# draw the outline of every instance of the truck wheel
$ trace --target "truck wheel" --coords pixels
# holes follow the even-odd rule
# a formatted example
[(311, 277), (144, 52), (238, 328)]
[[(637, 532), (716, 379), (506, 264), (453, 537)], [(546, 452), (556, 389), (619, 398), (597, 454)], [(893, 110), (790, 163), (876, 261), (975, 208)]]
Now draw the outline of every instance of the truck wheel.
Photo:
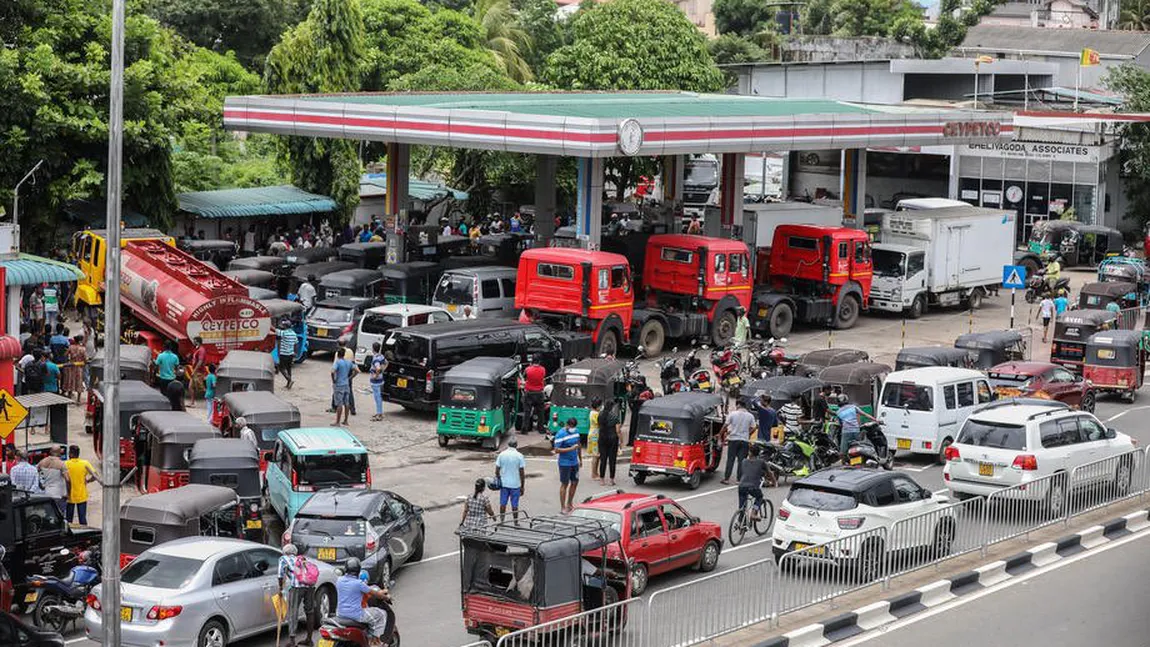
[(613, 329), (609, 329), (602, 332), (599, 337), (596, 355), (607, 355), (613, 357), (617, 354), (619, 340), (617, 332)]
[(968, 305), (971, 310), (979, 309), (982, 304), (984, 296), (983, 289), (979, 287), (975, 287), (971, 292), (968, 298)]
[(643, 323), (639, 333), (639, 342), (643, 347), (645, 356), (650, 358), (659, 355), (662, 351), (665, 341), (666, 334), (662, 324), (657, 319), (651, 319)]
[(919, 319), (926, 312), (926, 300), (924, 296), (920, 294), (914, 298), (910, 307), (909, 308), (907, 313), (909, 318), (914, 319)]
[(779, 303), (772, 307), (769, 318), (769, 325), (770, 335), (777, 339), (787, 336), (791, 331), (794, 321), (794, 313), (790, 305), (786, 303)]
[(714, 320), (712, 330), (712, 341), (716, 347), (721, 347), (726, 345), (733, 337), (737, 323), (735, 315), (730, 309), (722, 313)]
[(860, 304), (857, 297), (852, 294), (844, 297), (840, 302), (837, 311), (835, 321), (835, 327), (839, 329), (847, 329), (851, 328), (856, 324), (859, 317)]

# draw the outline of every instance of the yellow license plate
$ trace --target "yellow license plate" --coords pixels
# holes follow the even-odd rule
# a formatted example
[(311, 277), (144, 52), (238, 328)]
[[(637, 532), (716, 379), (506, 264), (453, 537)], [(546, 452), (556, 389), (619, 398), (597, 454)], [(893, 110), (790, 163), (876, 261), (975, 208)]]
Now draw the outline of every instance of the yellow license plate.
[(767, 308), (762, 307), (758, 309), (758, 316), (760, 317), (764, 317), (766, 316), (768, 311)]
[(258, 519), (253, 519), (249, 520), (246, 520), (245, 527), (247, 529), (258, 529), (263, 527), (262, 520)]
[(326, 561), (334, 561), (336, 558), (336, 548), (319, 548), (317, 553), (318, 559)]
[(979, 462), (979, 475), (981, 476), (992, 477), (994, 474), (994, 464), (985, 462)]
[(735, 375), (728, 378), (728, 383), (732, 385), (737, 385), (742, 382), (741, 378), (737, 375)]
[(685, 469), (686, 467), (686, 461), (684, 460), (675, 460), (673, 464), (675, 468), (681, 468)]
[(997, 391), (998, 395), (1005, 398), (1018, 397), (1021, 393), (1020, 389), (1010, 388), (998, 388)]
[(896, 442), (896, 446), (898, 450), (910, 450), (912, 445), (911, 439), (898, 438)]
[(130, 622), (132, 618), (132, 609), (129, 607), (121, 607), (121, 620), (126, 622)]
[(711, 388), (711, 384), (708, 382), (700, 382), (698, 386), (699, 386), (700, 389), (707, 389)]
[(854, 456), (850, 458), (850, 465), (859, 465), (863, 463), (863, 456)]
[(324, 328), (317, 328), (316, 331), (316, 336), (319, 337), (327, 337), (328, 335), (328, 330)]
[(809, 544), (801, 543), (794, 543), (794, 551), (805, 551), (805, 554), (812, 555), (820, 555), (824, 554), (824, 547), (821, 546), (813, 547)]
[(408, 384), (408, 380), (405, 378), (397, 378), (396, 383), (397, 388), (407, 388)]
[(490, 429), (489, 426), (485, 425), (479, 425), (477, 428), (477, 432), (480, 433), (488, 433)]
[(454, 313), (458, 310), (458, 306), (454, 304), (448, 304), (446, 308), (449, 312)]
[(317, 643), (317, 647), (334, 647), (334, 641), (329, 639), (320, 638)]
[(38, 597), (38, 592), (34, 591), (27, 593), (24, 599), (25, 603), (33, 603), (37, 601)]

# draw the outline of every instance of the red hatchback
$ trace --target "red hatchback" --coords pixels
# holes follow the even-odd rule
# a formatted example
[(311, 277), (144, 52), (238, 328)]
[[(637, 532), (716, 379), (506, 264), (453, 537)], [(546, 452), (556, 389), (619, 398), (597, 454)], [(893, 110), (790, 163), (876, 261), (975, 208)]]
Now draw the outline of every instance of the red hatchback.
[(1094, 411), (1096, 396), (1095, 391), (1091, 382), (1059, 365), (1046, 362), (1028, 362), (1016, 361), (999, 364), (989, 369), (988, 374), (992, 385), (999, 397), (1022, 397), (1048, 399), (1062, 402), (1070, 406), (1090, 412)]
[(680, 504), (663, 495), (650, 495), (617, 490), (592, 496), (576, 507), (572, 514), (576, 516), (610, 522), (619, 529), (622, 544), (627, 555), (633, 560), (631, 596), (638, 596), (647, 588), (649, 577), (685, 567), (693, 567), (705, 572), (713, 570), (717, 564), (723, 540), (721, 526), (715, 523), (701, 520), (687, 512)]

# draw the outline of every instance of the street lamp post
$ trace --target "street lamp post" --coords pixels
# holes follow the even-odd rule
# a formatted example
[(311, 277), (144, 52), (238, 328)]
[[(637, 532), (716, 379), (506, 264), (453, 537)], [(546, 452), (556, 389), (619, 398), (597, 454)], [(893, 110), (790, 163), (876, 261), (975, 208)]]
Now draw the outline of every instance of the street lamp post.
[(13, 225), (18, 227), (19, 201), (19, 192), (22, 185), (34, 175), (37, 170), (41, 167), (45, 160), (40, 159), (23, 177), (15, 186), (13, 202)]

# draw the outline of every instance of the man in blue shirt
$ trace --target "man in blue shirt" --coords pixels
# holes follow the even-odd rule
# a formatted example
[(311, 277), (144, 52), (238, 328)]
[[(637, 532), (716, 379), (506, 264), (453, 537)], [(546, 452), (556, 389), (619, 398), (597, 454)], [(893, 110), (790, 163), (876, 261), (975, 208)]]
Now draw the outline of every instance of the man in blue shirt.
[(165, 350), (158, 355), (154, 361), (154, 363), (157, 368), (157, 385), (162, 393), (169, 382), (176, 378), (176, 370), (180, 363), (180, 359), (178, 355), (175, 351), (175, 343), (170, 341), (165, 345)]
[[(336, 581), (337, 604), (335, 616), (369, 625), (371, 633), (385, 645), (389, 644), (394, 627), (394, 612), (389, 605), (390, 597), (387, 590), (370, 586), (359, 578), (360, 566), (359, 559), (352, 557), (346, 563), (343, 574)], [(387, 610), (363, 605), (363, 599), (366, 595), (384, 600)]]
[(49, 344), (52, 360), (58, 364), (65, 361), (67, 350), (70, 344), (70, 341), (65, 328), (62, 324), (55, 325), (55, 333), (49, 338)]
[(759, 441), (769, 441), (771, 432), (778, 423), (778, 415), (776, 410), (771, 406), (772, 400), (769, 395), (765, 394), (761, 396), (758, 409), (758, 417)]
[(518, 443), (517, 438), (513, 437), (508, 440), (506, 449), (497, 456), (496, 463), (496, 477), (500, 482), (500, 521), (504, 520), (508, 501), (510, 501), (514, 520), (518, 521), (519, 502), (520, 498), (525, 492), (525, 459), (517, 448)]
[(840, 452), (846, 456), (850, 443), (858, 437), (860, 430), (860, 417), (866, 418), (875, 421), (873, 417), (865, 413), (852, 403), (846, 394), (841, 394), (839, 398), (839, 407), (836, 415), (840, 423)]
[(277, 339), (277, 348), (279, 364), (279, 372), (287, 379), (286, 388), (291, 389), (293, 384), (292, 369), (295, 361), (296, 349), (299, 338), (296, 332), (292, 329), (291, 322), (287, 316), (280, 320), (276, 333)]
[(336, 419), (334, 425), (340, 426), (342, 417), (342, 425), (347, 425), (350, 412), (351, 390), (351, 383), (356, 371), (354, 363), (347, 359), (348, 349), (344, 348), (340, 352), (339, 356), (333, 365), (331, 373), (333, 382), (333, 403), (335, 407)]
[(558, 457), (558, 463), (560, 482), (560, 496), (561, 510), (563, 514), (569, 514), (573, 508), (573, 504), (579, 478), (579, 470), (581, 459), (581, 450), (580, 435), (577, 429), (577, 420), (569, 417), (564, 427), (557, 432), (553, 442), (553, 451)]

